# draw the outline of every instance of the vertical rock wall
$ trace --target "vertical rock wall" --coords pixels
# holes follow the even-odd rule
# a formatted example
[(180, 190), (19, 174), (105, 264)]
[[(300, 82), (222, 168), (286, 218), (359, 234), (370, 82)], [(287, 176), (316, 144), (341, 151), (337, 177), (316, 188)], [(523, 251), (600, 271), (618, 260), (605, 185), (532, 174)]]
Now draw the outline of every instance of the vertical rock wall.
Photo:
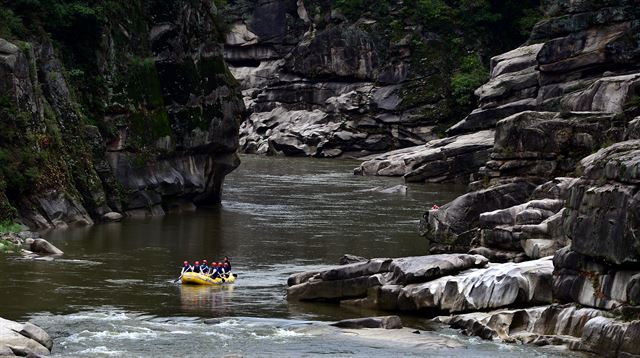
[[(109, 8), (110, 2), (94, 12), (55, 26), (43, 22), (51, 34), (51, 39), (39, 30), (0, 40), (0, 65), (1, 110), (4, 132), (10, 135), (0, 143), (0, 160), (4, 165), (0, 177), (0, 209), (3, 218), (20, 218), (24, 223), (37, 228), (65, 226), (70, 223), (89, 224), (111, 211), (123, 212), (133, 215), (162, 215), (165, 210), (219, 203), (224, 176), (237, 166), (238, 127), (244, 115), (244, 108), (237, 83), (224, 63), (222, 43), (223, 27), (216, 8), (211, 1), (170, 1), (140, 0)], [(29, 21), (30, 13), (23, 16), (23, 21)]]

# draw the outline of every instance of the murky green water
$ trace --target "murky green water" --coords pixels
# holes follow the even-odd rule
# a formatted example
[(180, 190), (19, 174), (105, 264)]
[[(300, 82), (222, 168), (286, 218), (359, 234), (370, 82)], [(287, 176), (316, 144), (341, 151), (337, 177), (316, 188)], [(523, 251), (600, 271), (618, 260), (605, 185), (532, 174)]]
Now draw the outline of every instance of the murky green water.
[[(123, 222), (49, 233), (45, 236), (65, 252), (64, 259), (48, 262), (0, 258), (3, 286), (0, 292), (0, 316), (12, 319), (31, 320), (45, 328), (55, 339), (54, 353), (60, 355), (102, 356), (219, 356), (232, 353), (247, 356), (469, 356), (536, 356), (559, 353), (524, 347), (498, 345), (460, 336), (454, 331), (433, 326), (416, 318), (407, 318), (406, 323), (424, 330), (417, 340), (404, 341), (402, 337), (372, 338), (349, 334), (326, 327), (322, 322), (368, 314), (331, 305), (287, 303), (284, 297), (286, 277), (292, 273), (334, 264), (344, 252), (371, 257), (395, 257), (425, 253), (425, 242), (417, 234), (417, 223), (422, 211), (434, 203), (444, 204), (465, 189), (453, 186), (410, 186), (407, 195), (365, 191), (374, 187), (389, 187), (403, 183), (401, 179), (357, 177), (350, 174), (357, 161), (243, 157), (243, 165), (227, 178), (223, 204), (219, 207), (149, 219), (127, 220)], [(183, 287), (173, 283), (182, 260), (217, 259), (229, 255), (239, 276), (236, 285), (223, 287)], [(218, 318), (206, 325), (205, 319)]]

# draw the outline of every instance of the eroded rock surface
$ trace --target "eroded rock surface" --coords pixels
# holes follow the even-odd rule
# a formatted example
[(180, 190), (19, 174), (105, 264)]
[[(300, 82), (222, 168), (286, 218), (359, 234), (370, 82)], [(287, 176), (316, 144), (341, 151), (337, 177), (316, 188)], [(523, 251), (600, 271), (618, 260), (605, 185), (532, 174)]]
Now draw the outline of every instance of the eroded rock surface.
[(19, 356), (32, 356), (49, 355), (53, 346), (53, 341), (49, 335), (42, 329), (30, 323), (20, 323), (0, 318), (0, 351), (2, 355)]

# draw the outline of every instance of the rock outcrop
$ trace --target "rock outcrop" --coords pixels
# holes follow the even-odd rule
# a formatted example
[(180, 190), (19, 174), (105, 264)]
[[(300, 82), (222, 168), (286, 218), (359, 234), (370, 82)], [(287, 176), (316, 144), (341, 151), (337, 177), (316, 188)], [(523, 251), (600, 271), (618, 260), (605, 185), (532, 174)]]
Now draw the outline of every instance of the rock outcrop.
[(553, 265), (550, 257), (542, 259), (520, 263), (493, 264), (486, 267), (488, 260), (480, 255), (452, 254), (392, 259), (373, 259), (365, 262), (336, 267), (325, 271), (294, 275), (289, 281), (287, 296), (289, 300), (310, 301), (332, 301), (347, 305), (365, 306), (371, 308), (416, 312), (430, 311), (435, 312), (459, 312), (490, 309), (512, 305), (530, 305), (551, 303), (551, 293)]
[[(83, 12), (91, 26), (73, 19), (80, 3), (70, 10), (68, 24), (49, 23), (31, 17), (47, 16), (46, 11), (23, 13), (21, 8), (5, 4), (27, 23), (49, 26), (41, 31), (34, 28), (32, 32), (51, 36), (36, 36), (25, 30), (0, 41), (0, 81), (2, 126), (0, 141), (0, 219), (18, 219), (34, 228), (60, 227), (91, 224), (96, 220), (113, 220), (114, 215), (157, 215), (190, 203), (209, 205), (219, 202), (224, 177), (238, 165), (238, 127), (243, 118), (244, 106), (238, 85), (226, 66), (223, 56), (223, 35), (218, 10), (211, 2), (173, 0), (156, 7), (154, 0), (138, 0), (122, 5)], [(80, 41), (74, 34), (80, 33), (84, 34)]]
[[(488, 160), (475, 172), (467, 193), (447, 204), (424, 213), (420, 229), (429, 241), (431, 253), (457, 252), (484, 256), (492, 262), (485, 268), (419, 284), (409, 295), (408, 307), (435, 307), (449, 312), (483, 310), (523, 303), (495, 303), (491, 300), (478, 298), (460, 288), (460, 284), (484, 271), (493, 293), (507, 292), (492, 286), (499, 280), (489, 274), (497, 261), (516, 267), (537, 266), (546, 273), (543, 298), (526, 300), (530, 304), (556, 302), (568, 304), (472, 313), (448, 317), (441, 320), (468, 333), (485, 338), (539, 344), (559, 344), (605, 356), (637, 356), (638, 317), (624, 312), (638, 312), (640, 301), (640, 244), (638, 240), (640, 151), (638, 116), (640, 112), (640, 40), (637, 35), (640, 18), (637, 0), (614, 1), (542, 2), (547, 17), (536, 25), (527, 44), (491, 59), (491, 79), (475, 91), (480, 105), (466, 117), (446, 131), (453, 139), (495, 130)], [(406, 292), (411, 285), (392, 289), (378, 289), (379, 302), (395, 302), (390, 298)], [(411, 163), (412, 152), (387, 154), (395, 163)], [(466, 293), (445, 299), (441, 285)], [(402, 309), (402, 299), (398, 306), (390, 305), (391, 309)], [(527, 297), (520, 284), (520, 297)], [(395, 175), (406, 175), (399, 169)]]
[(551, 305), (524, 309), (502, 310), (487, 313), (479, 312), (436, 318), (435, 321), (447, 324), (454, 328), (460, 329), (467, 335), (478, 336), (484, 339), (493, 340), (499, 339), (505, 342), (534, 344), (539, 346), (552, 345), (565, 345), (572, 349), (590, 352), (603, 357), (636, 357), (640, 352), (635, 341), (638, 337), (640, 326), (640, 320), (627, 321), (610, 317), (606, 311), (590, 308), (580, 308), (573, 305)]
[(406, 182), (449, 182), (453, 181), (466, 182), (471, 175), (488, 160), (493, 144), (495, 133), (492, 129), (475, 133), (433, 140), (424, 145), (400, 149), (371, 157), (361, 158), (365, 161), (353, 172), (358, 175), (403, 176)]
[(403, 328), (402, 323), (400, 317), (393, 315), (395, 316), (366, 317), (364, 318), (348, 319), (339, 321), (331, 324), (333, 326), (340, 328), (354, 329), (371, 328), (396, 329), (400, 329)]
[[(473, 12), (474, 6), (470, 6), (467, 14), (457, 6), (441, 5), (449, 10), (441, 25), (426, 19), (429, 4), (397, 3), (379, 3), (374, 4), (309, 0), (293, 2), (232, 0), (227, 15), (232, 19), (231, 30), (226, 39), (225, 57), (242, 86), (245, 102), (251, 115), (241, 126), (240, 146), (246, 153), (279, 154), (297, 156), (334, 157), (345, 154), (356, 155), (421, 145), (438, 137), (446, 126), (458, 120), (471, 105), (472, 99), (463, 101), (453, 95), (452, 77), (474, 71), (467, 81), (481, 81), (485, 75), (479, 60), (495, 54), (502, 43), (520, 43), (524, 40), (516, 30), (506, 36), (490, 26), (476, 22), (464, 29), (455, 41), (450, 39), (449, 27), (467, 26), (466, 18)], [(533, 5), (527, 2), (502, 19), (501, 26), (510, 27)], [(481, 140), (479, 152), (471, 161), (484, 161), (481, 157), (487, 155), (485, 142)], [(463, 172), (451, 176), (463, 176), (471, 170), (460, 168)], [(469, 95), (472, 89), (463, 89), (461, 96)], [(498, 12), (505, 10), (498, 6), (490, 10)], [(475, 169), (480, 165), (468, 163)]]
[(49, 355), (53, 346), (53, 341), (47, 333), (39, 327), (29, 323), (20, 323), (0, 318), (0, 355), (5, 356), (34, 356)]
[[(633, 36), (639, 14), (630, 7), (631, 2), (619, 1), (603, 4), (587, 1), (574, 6), (548, 2), (543, 5), (549, 17), (535, 26), (529, 44), (493, 58), (491, 62), (491, 80), (476, 91), (480, 107), (446, 132), (457, 136), (496, 130), (490, 156), (474, 176), (478, 180), (470, 184), (470, 192), (437, 210), (426, 212), (421, 230), (439, 251), (443, 249), (482, 254), (495, 261), (514, 261), (545, 256), (569, 243), (580, 253), (619, 264), (638, 262), (623, 255), (633, 256), (633, 229), (628, 232), (626, 238), (620, 238), (621, 232), (612, 231), (607, 239), (571, 241), (575, 238), (604, 234), (607, 220), (624, 220), (633, 228), (634, 214), (626, 215), (636, 190), (630, 182), (613, 174), (600, 174), (605, 169), (593, 169), (584, 161), (595, 160), (604, 168), (606, 159), (621, 162), (620, 171), (628, 165), (633, 167), (633, 159), (619, 159), (611, 152), (629, 150), (623, 155), (633, 156), (630, 144), (616, 144), (600, 154), (604, 159), (592, 153), (625, 139), (633, 139), (638, 108), (637, 98), (638, 70), (636, 61), (640, 45)], [(578, 180), (567, 179), (554, 197), (537, 197), (532, 189), (539, 185), (554, 186), (559, 177), (581, 176), (586, 170), (591, 174)], [(597, 208), (612, 200), (619, 211), (607, 213)], [(505, 192), (505, 185), (513, 186), (519, 186), (517, 197)], [(612, 184), (594, 184), (596, 180), (613, 180)]]

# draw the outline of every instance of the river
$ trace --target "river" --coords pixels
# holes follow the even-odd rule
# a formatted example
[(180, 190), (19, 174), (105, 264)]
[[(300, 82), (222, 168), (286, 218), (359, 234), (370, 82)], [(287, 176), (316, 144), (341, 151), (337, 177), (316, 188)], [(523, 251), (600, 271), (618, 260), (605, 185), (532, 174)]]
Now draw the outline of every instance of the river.
[[(64, 258), (53, 261), (31, 261), (9, 258), (0, 260), (4, 283), (0, 295), (0, 316), (16, 320), (30, 320), (46, 329), (55, 339), (54, 355), (95, 356), (175, 356), (188, 357), (237, 355), (252, 356), (455, 356), (500, 357), (505, 356), (542, 357), (568, 353), (556, 350), (493, 343), (467, 337), (418, 317), (404, 317), (405, 324), (422, 332), (413, 336), (405, 330), (372, 337), (362, 332), (340, 331), (327, 326), (324, 322), (379, 313), (342, 308), (336, 305), (288, 303), (285, 298), (286, 278), (292, 273), (336, 264), (341, 254), (350, 253), (368, 257), (395, 257), (424, 254), (427, 242), (417, 235), (418, 220), (425, 208), (447, 202), (464, 191), (464, 187), (452, 185), (409, 185), (407, 194), (374, 192), (367, 189), (403, 184), (400, 178), (360, 177), (351, 174), (358, 162), (349, 160), (325, 160), (244, 156), (242, 166), (227, 177), (222, 206), (146, 219), (129, 219), (122, 222), (49, 232), (44, 236), (65, 252)], [(229, 256), (239, 277), (235, 285), (222, 287), (183, 287), (173, 282), (183, 260), (219, 259), (225, 255)]]

